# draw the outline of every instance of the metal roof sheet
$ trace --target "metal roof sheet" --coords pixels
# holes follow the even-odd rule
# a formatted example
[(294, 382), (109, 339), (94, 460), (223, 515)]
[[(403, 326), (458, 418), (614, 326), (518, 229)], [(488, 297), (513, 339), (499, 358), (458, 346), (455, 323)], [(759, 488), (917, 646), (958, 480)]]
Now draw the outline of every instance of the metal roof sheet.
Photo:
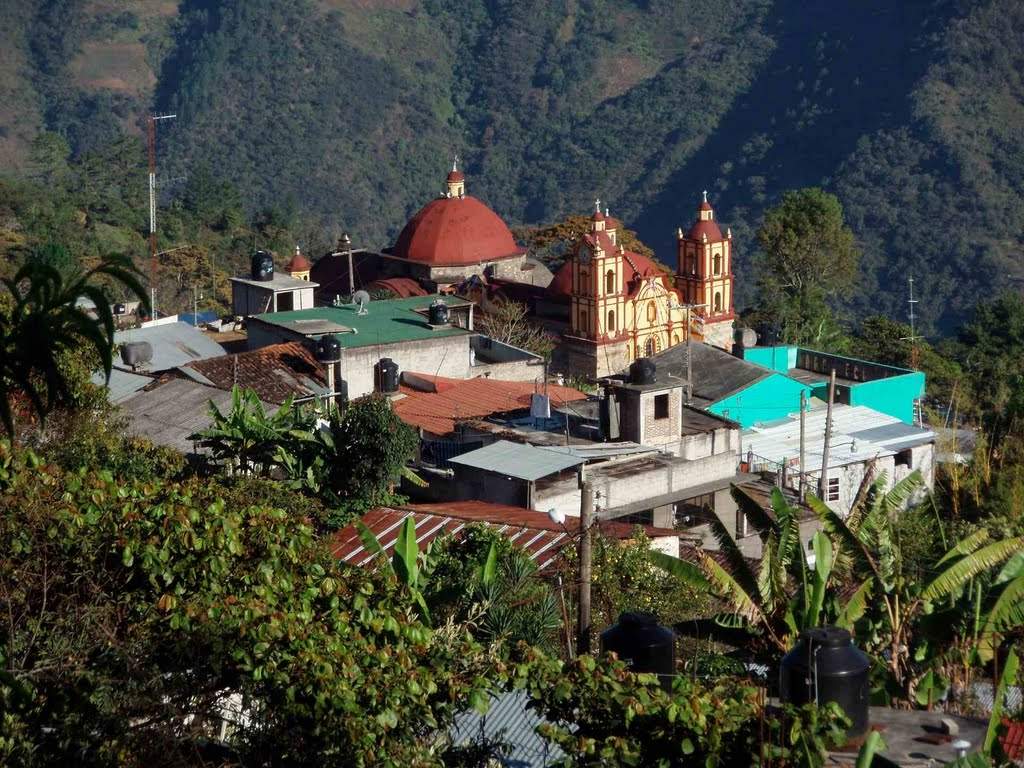
[(482, 715), (472, 710), (461, 713), (456, 717), (449, 734), (454, 745), (472, 744), (481, 737), (501, 743), (499, 761), (510, 768), (543, 768), (564, 757), (563, 751), (556, 745), (545, 740), (537, 731), (538, 726), (548, 721), (528, 706), (530, 699), (525, 690), (515, 690), (492, 696), (488, 711)]
[(503, 439), (482, 448), (453, 458), (449, 462), (529, 481), (533, 481), (585, 463), (585, 459), (575, 456), (569, 456), (557, 451), (515, 443)]
[(110, 403), (117, 404), (130, 397), (135, 393), (154, 381), (152, 377), (141, 375), (118, 369), (112, 369), (109, 380), (107, 380), (102, 371), (94, 372), (89, 379), (95, 385), (107, 388), (107, 398)]
[(153, 359), (144, 367), (149, 371), (163, 371), (185, 365), (191, 362), (225, 355), (225, 350), (200, 330), (184, 322), (175, 322), (115, 332), (115, 346), (135, 342), (149, 342), (153, 349)]
[[(922, 444), (934, 441), (934, 433), (905, 424), (894, 417), (863, 406), (852, 406), (838, 404), (833, 407), (833, 433), (830, 445), (829, 467), (839, 467), (890, 455), (911, 444)], [(750, 452), (754, 454), (756, 465), (758, 458), (778, 463), (799, 457), (799, 414), (768, 425), (757, 425), (743, 433), (743, 459)], [(821, 466), (827, 408), (810, 409), (805, 416), (806, 441), (805, 472), (820, 472)]]
[[(525, 551), (542, 571), (555, 563), (564, 547), (575, 547), (579, 525), (579, 517), (568, 517), (564, 524), (556, 524), (545, 513), (523, 508), (478, 501), (407, 505), (399, 508), (381, 507), (370, 511), (362, 517), (362, 523), (374, 533), (388, 556), (392, 553), (402, 524), (408, 516), (414, 519), (417, 541), (421, 549), (438, 537), (447, 533), (458, 536), (468, 524), (479, 523), (492, 527)], [(375, 555), (366, 549), (355, 526), (350, 525), (334, 534), (331, 552), (341, 561), (366, 568), (374, 561)], [(637, 527), (641, 527), (650, 539), (661, 539), (680, 536), (677, 531), (649, 526), (636, 526), (615, 521), (597, 520), (594, 525), (601, 534), (616, 539), (629, 539)]]
[[(695, 401), (716, 402), (773, 374), (771, 370), (735, 356), (725, 351), (701, 342), (692, 342), (690, 346), (691, 352), (693, 391)], [(678, 344), (652, 357), (657, 367), (659, 381), (673, 379), (676, 385), (686, 380), (686, 344)]]
[[(211, 421), (209, 405), (211, 400), (222, 412), (230, 408), (232, 395), (230, 391), (213, 388), (193, 381), (182, 379), (169, 379), (152, 389), (136, 393), (121, 403), (121, 409), (128, 419), (127, 431), (137, 436), (146, 438), (155, 444), (169, 447), (186, 454), (195, 452), (192, 441), (188, 439), (189, 435), (210, 425)], [(277, 406), (264, 403), (264, 407), (269, 414), (277, 411)]]

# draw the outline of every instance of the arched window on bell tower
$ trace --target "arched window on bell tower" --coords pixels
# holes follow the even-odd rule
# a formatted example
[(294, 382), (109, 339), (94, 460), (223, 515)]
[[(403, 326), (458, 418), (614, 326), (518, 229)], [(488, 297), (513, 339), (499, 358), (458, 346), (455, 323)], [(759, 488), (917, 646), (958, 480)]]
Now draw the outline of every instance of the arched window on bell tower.
[(615, 324), (615, 314), (614, 310), (609, 310), (607, 314), (607, 329), (608, 333), (614, 333), (616, 329)]
[(713, 274), (717, 276), (722, 274), (722, 257), (720, 253), (716, 253), (713, 257)]
[(714, 301), (713, 305), (714, 307), (714, 311), (716, 314), (722, 312), (722, 296), (720, 291), (716, 291), (714, 295)]
[(606, 294), (615, 294), (615, 270), (609, 269), (606, 274), (605, 279), (605, 290)]

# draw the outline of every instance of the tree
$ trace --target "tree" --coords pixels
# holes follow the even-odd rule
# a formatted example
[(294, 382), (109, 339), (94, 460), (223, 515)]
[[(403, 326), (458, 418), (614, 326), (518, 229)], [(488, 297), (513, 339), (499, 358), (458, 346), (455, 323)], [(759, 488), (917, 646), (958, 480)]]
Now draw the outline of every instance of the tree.
[(226, 744), (213, 746), (233, 764), (261, 766), (439, 765), (445, 730), (456, 713), (480, 701), (505, 672), (460, 626), (437, 635), (415, 618), (409, 598), (394, 581), (339, 563), (305, 518), (256, 498), (226, 500), (216, 480), (175, 482), (146, 472), (140, 477), (96, 467), (67, 470), (0, 440), (0, 598), (4, 605), (0, 627), (0, 759), (27, 765), (147, 765), (170, 768), (217, 760), (210, 744), (221, 738), (222, 718), (228, 716)]
[[(532, 252), (544, 261), (553, 265), (561, 262), (564, 255), (582, 235), (591, 230), (591, 216), (573, 215), (560, 222), (544, 226), (519, 228), (516, 232), (518, 238), (526, 243)], [(628, 250), (653, 259), (655, 255), (654, 251), (640, 240), (635, 231), (623, 227), (618, 230), (617, 241)]]
[(481, 312), (476, 317), (475, 328), (485, 335), (503, 343), (529, 351), (548, 360), (556, 344), (555, 339), (538, 324), (529, 319), (527, 309), (524, 305), (511, 301), (499, 301), (496, 307), (485, 313)]
[(761, 249), (756, 259), (760, 298), (755, 310), (755, 320), (779, 326), (783, 342), (797, 344), (825, 344), (837, 339), (838, 331), (828, 304), (830, 298), (852, 288), (857, 272), (859, 252), (852, 232), (844, 222), (841, 204), (835, 196), (816, 187), (786, 192), (778, 206), (767, 211), (757, 237)]
[(999, 443), (1004, 436), (1019, 428), (1017, 422), (1024, 418), (1024, 297), (1017, 293), (1007, 292), (992, 300), (978, 303), (973, 320), (961, 330), (958, 340), (962, 350), (963, 365), (972, 383), (977, 402), (994, 443)]
[[(28, 260), (11, 279), (2, 279), (12, 308), (0, 313), (0, 418), (8, 434), (13, 434), (20, 400), (27, 400), (30, 411), (41, 419), (72, 396), (72, 383), (61, 363), (61, 354), (84, 347), (94, 352), (108, 379), (112, 367), (114, 323), (111, 307), (105, 292), (97, 283), (97, 278), (107, 278), (131, 291), (148, 307), (145, 293), (130, 262), (119, 258), (108, 258), (86, 272), (67, 276), (51, 265), (38, 260)], [(97, 317), (93, 319), (86, 308), (78, 303), (79, 298), (91, 300)]]
[(535, 708), (550, 722), (540, 727), (541, 735), (561, 747), (566, 756), (556, 765), (574, 768), (585, 766), (677, 766), (786, 765), (795, 768), (818, 768), (823, 767), (827, 749), (845, 741), (844, 718), (836, 705), (768, 710), (760, 703), (757, 689), (745, 682), (724, 677), (706, 682), (694, 680), (689, 675), (676, 675), (664, 687), (656, 675), (630, 673), (622, 661), (585, 655), (568, 662), (559, 662), (530, 648), (526, 663), (517, 671), (516, 684), (525, 687)]

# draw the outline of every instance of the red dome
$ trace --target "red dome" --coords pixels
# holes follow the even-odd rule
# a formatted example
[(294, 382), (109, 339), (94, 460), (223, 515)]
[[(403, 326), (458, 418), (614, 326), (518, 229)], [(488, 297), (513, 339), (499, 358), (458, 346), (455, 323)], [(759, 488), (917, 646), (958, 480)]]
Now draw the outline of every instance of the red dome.
[(285, 270), (290, 273), (295, 272), (309, 271), (312, 266), (308, 259), (297, 250), (289, 262), (286, 263)]
[(464, 174), (457, 170), (453, 170), (447, 175), (446, 182), (454, 183), (461, 182), (465, 180)]
[(410, 220), (401, 233), (392, 251), (397, 257), (438, 266), (463, 266), (513, 257), (525, 254), (525, 249), (518, 247), (508, 227), (494, 212), (476, 198), (467, 195), (462, 197), (440, 198), (429, 203)]
[(697, 220), (690, 229), (687, 235), (687, 239), (701, 241), (705, 233), (710, 242), (721, 241), (724, 239), (718, 226), (713, 220)]

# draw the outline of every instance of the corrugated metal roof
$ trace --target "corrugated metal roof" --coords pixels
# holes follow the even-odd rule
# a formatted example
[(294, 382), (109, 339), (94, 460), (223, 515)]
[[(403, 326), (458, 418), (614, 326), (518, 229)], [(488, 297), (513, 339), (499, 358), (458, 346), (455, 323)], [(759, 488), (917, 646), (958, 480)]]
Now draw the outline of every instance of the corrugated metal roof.
[[(693, 392), (695, 400), (716, 402), (769, 376), (774, 373), (768, 369), (735, 356), (725, 351), (704, 343), (696, 342), (690, 344), (692, 367)], [(656, 364), (659, 382), (670, 375), (678, 382), (686, 377), (686, 344), (678, 344), (652, 357)]]
[[(890, 455), (910, 445), (919, 445), (934, 441), (934, 433), (905, 424), (893, 417), (863, 406), (852, 406), (838, 404), (833, 407), (833, 430), (829, 460), (829, 467), (839, 467)], [(759, 425), (743, 432), (743, 459), (749, 451), (758, 457), (774, 462), (792, 460), (800, 455), (799, 416), (795, 415), (769, 425)], [(810, 409), (805, 416), (806, 443), (805, 472), (819, 472), (821, 467), (827, 409)], [(882, 437), (873, 439), (871, 432)]]
[[(187, 438), (190, 434), (208, 427), (211, 422), (209, 404), (212, 400), (222, 412), (230, 408), (231, 392), (183, 379), (170, 379), (150, 390), (136, 393), (121, 404), (121, 408), (128, 418), (127, 432), (148, 439), (155, 444), (172, 448), (186, 454), (193, 452), (193, 443)], [(264, 407), (270, 413), (275, 412), (278, 406), (264, 403)]]
[(174, 322), (158, 325), (115, 332), (114, 340), (116, 345), (144, 341), (150, 343), (153, 349), (153, 358), (145, 367), (146, 371), (158, 372), (167, 370), (196, 361), (225, 355), (225, 350), (200, 330), (184, 322)]
[[(579, 518), (568, 517), (564, 524), (556, 524), (544, 513), (523, 508), (477, 501), (409, 505), (401, 508), (383, 507), (372, 510), (362, 517), (362, 523), (375, 534), (387, 554), (393, 552), (400, 527), (406, 518), (412, 517), (415, 522), (417, 543), (423, 548), (436, 538), (446, 533), (457, 535), (470, 523), (480, 523), (493, 527), (529, 554), (543, 571), (555, 562), (564, 547), (574, 547), (579, 527)], [(374, 556), (366, 550), (355, 526), (347, 526), (334, 535), (332, 553), (341, 560), (363, 568), (373, 562)], [(611, 538), (629, 539), (637, 526), (611, 521), (599, 520), (594, 525), (601, 534)], [(651, 540), (680, 536), (677, 531), (649, 526), (640, 526)]]
[(452, 458), (449, 462), (529, 481), (533, 481), (585, 463), (585, 459), (575, 456), (570, 456), (548, 449), (499, 440), (483, 448)]
[(281, 404), (289, 397), (301, 397), (327, 392), (325, 367), (318, 362), (312, 352), (297, 341), (267, 346), (259, 349), (192, 363), (179, 369), (183, 374), (197, 381), (230, 391), (234, 384), (253, 390), (262, 401)]
[(108, 382), (101, 370), (93, 373), (90, 379), (93, 384), (106, 387), (108, 402), (118, 404), (154, 381), (152, 377), (137, 374), (113, 368)]
[(631, 442), (618, 442), (614, 443), (604, 443), (589, 445), (545, 446), (545, 450), (552, 451), (589, 460), (594, 459), (607, 459), (622, 456), (656, 452), (660, 449)]
[(524, 690), (502, 692), (490, 698), (490, 706), (486, 714), (482, 715), (474, 711), (467, 711), (457, 716), (449, 734), (455, 746), (471, 744), (483, 737), (489, 741), (502, 743), (499, 760), (506, 768), (543, 768), (564, 757), (562, 750), (556, 745), (550, 743), (537, 733), (536, 728), (547, 721), (534, 710), (527, 707), (531, 699)]

